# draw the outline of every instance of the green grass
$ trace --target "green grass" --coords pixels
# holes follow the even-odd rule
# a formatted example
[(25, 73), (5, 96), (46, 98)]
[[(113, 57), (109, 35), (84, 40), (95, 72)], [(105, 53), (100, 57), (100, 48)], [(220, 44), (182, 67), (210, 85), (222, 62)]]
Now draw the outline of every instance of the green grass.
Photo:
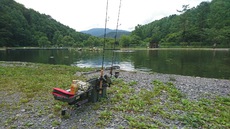
[[(117, 113), (122, 114), (124, 119), (127, 121), (128, 127), (124, 128), (162, 128), (178, 127), (178, 125), (185, 128), (230, 128), (230, 97), (218, 97), (209, 100), (205, 99), (201, 99), (197, 101), (190, 100), (176, 88), (172, 82), (164, 83), (154, 79), (152, 82), (153, 89), (151, 90), (142, 89), (137, 92), (134, 86), (139, 83), (135, 81), (125, 82), (121, 79), (115, 79), (112, 86), (107, 90), (109, 99), (93, 104), (92, 110), (99, 110), (98, 118), (94, 118), (98, 120), (95, 124), (99, 127), (103, 128), (115, 119)], [(27, 63), (12, 63), (0, 62), (0, 90), (1, 92), (0, 97), (5, 99), (0, 103), (1, 113), (7, 113), (15, 116), (14, 111), (23, 110), (20, 108), (31, 111), (35, 109), (38, 117), (46, 115), (51, 119), (55, 119), (50, 124), (55, 127), (61, 125), (57, 118), (61, 118), (60, 113), (61, 109), (68, 105), (59, 101), (54, 100), (51, 94), (53, 87), (59, 87), (65, 89), (69, 88), (72, 79), (78, 79), (85, 80), (84, 76), (73, 76), (78, 71), (88, 71), (92, 69), (83, 69), (75, 67), (58, 65), (51, 65)], [(7, 127), (12, 125), (12, 129), (15, 125), (14, 121), (19, 121), (20, 117), (10, 117), (10, 118), (0, 121)], [(25, 123), (24, 127), (33, 127), (34, 123)], [(8, 101), (6, 95), (15, 99)], [(35, 101), (39, 101), (41, 104), (37, 106)], [(72, 116), (66, 116), (66, 120)], [(168, 125), (167, 121), (173, 124)], [(171, 81), (175, 80), (172, 76)]]
[[(70, 88), (70, 85), (73, 79), (77, 79), (86, 80), (83, 76), (78, 76), (74, 75), (77, 71), (81, 72), (82, 71), (88, 71), (92, 69), (84, 69), (76, 67), (67, 66), (61, 65), (53, 65), (39, 64), (29, 63), (7, 62), (0, 62), (0, 90), (2, 94), (0, 94), (0, 97), (5, 101), (1, 101), (0, 108), (8, 113), (13, 113), (19, 111), (23, 109), (30, 110), (35, 110), (40, 109), (35, 113), (39, 116), (42, 116), (51, 114), (55, 114), (56, 116), (60, 116), (60, 112), (63, 106), (68, 106), (67, 104), (54, 100), (52, 94), (51, 94), (53, 87), (57, 87), (61, 88), (66, 89)], [(4, 120), (6, 126), (16, 121), (15, 119)], [(34, 126), (30, 123), (24, 126)], [(36, 105), (36, 101), (39, 101), (40, 104)], [(57, 125), (57, 122), (54, 122), (53, 125)]]
[[(181, 125), (186, 128), (230, 128), (230, 97), (218, 97), (212, 100), (202, 99), (198, 101), (194, 101), (187, 99), (185, 95), (180, 92), (171, 82), (165, 84), (155, 79), (152, 83), (154, 87), (153, 90), (149, 91), (142, 89), (138, 94), (134, 94), (133, 89), (133, 82), (128, 82), (126, 83), (120, 80), (110, 89), (109, 93), (112, 92), (113, 94), (109, 102), (117, 106), (111, 106), (109, 110), (115, 112), (123, 112), (124, 116), (128, 123), (130, 128), (162, 128), (177, 127), (178, 122)], [(170, 121), (175, 124), (171, 125), (167, 125), (166, 121)], [(163, 120), (161, 121), (154, 119), (156, 117)], [(151, 115), (148, 116), (143, 116), (143, 113)], [(172, 121), (177, 121), (177, 124)]]

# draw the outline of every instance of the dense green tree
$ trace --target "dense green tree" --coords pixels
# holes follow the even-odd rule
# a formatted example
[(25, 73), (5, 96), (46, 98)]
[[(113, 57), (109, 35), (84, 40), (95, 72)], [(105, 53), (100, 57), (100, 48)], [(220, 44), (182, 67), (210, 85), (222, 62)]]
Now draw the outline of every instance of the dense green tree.
[(57, 44), (59, 47), (63, 47), (64, 46), (62, 41), (63, 37), (64, 36), (60, 34), (58, 37), (57, 42)]
[(134, 30), (131, 35), (135, 36), (139, 36), (140, 38), (144, 38), (144, 33), (143, 32), (142, 25), (138, 24), (135, 28), (135, 32)]
[(51, 43), (46, 36), (43, 36), (39, 38), (38, 43), (40, 47), (48, 47), (52, 44)]
[(62, 40), (62, 44), (63, 44), (68, 47), (70, 47), (74, 45), (75, 44), (75, 40), (70, 36), (64, 36)]
[(132, 35), (131, 40), (131, 45), (134, 46), (141, 46), (141, 41), (142, 41), (140, 36), (134, 35)]
[(55, 31), (52, 41), (52, 45), (58, 45), (58, 39), (61, 34), (61, 32), (59, 31)]
[(182, 41), (184, 42), (188, 40), (188, 37), (185, 36), (187, 36), (186, 33), (189, 22), (188, 17), (188, 13), (184, 13), (187, 11), (188, 11), (189, 7), (189, 5), (183, 5), (182, 8), (182, 10), (176, 10), (181, 13), (183, 14), (180, 16), (181, 23), (182, 33)]
[(130, 36), (124, 35), (122, 37), (121, 35), (120, 41), (120, 45), (123, 47), (129, 47), (131, 43), (131, 39)]

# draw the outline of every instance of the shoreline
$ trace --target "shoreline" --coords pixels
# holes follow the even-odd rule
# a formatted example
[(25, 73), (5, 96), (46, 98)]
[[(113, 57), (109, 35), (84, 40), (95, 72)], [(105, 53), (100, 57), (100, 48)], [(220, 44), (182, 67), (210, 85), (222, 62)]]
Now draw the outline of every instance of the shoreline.
[[(222, 51), (230, 51), (230, 48), (212, 48), (206, 47), (202, 48), (201, 46), (201, 48), (191, 47), (192, 48), (188, 47), (176, 47), (174, 48), (121, 48), (119, 49), (124, 51), (131, 50), (206, 50), (211, 51), (209, 50)], [(28, 50), (26, 49), (31, 50), (51, 50), (55, 49), (53, 50), (58, 49), (56, 50), (72, 49), (72, 48), (66, 47), (48, 47), (44, 48), (38, 47), (0, 47), (0, 50)], [(87, 50), (91, 48), (84, 48), (82, 49), (87, 49)], [(77, 49), (75, 48), (73, 48), (73, 49)]]
[(130, 50), (205, 50), (209, 51), (213, 50), (218, 51), (230, 51), (230, 48), (194, 48), (190, 47), (192, 48), (187, 47), (189, 48), (183, 47), (185, 48), (121, 48), (121, 50), (127, 50), (125, 51)]
[[(123, 70), (123, 69), (119, 71), (134, 73), (140, 72), (139, 73), (155, 74), (163, 74), (171, 76), (170, 75), (174, 76), (172, 75), (180, 76), (184, 76), (198, 78), (216, 79), (225, 80), (230, 80), (230, 77), (229, 79), (227, 78), (219, 78), (209, 77), (195, 76), (183, 75), (177, 74), (173, 74), (161, 73), (150, 71), (134, 70)], [(39, 64), (50, 65), (54, 65), (52, 64), (37, 63), (29, 62), (13, 61), (0, 61), (0, 65), (3, 64), (3, 65), (7, 65), (11, 66), (20, 65), (18, 66), (22, 65), (26, 66), (28, 64), (36, 64), (34, 65)], [(100, 67), (79, 67), (79, 68), (83, 69), (92, 68), (90, 69), (95, 69), (95, 71), (89, 71), (92, 72), (99, 71), (101, 70)], [(64, 65), (64, 66), (77, 67), (79, 66)], [(61, 64), (56, 64), (59, 65), (63, 65)], [(106, 72), (106, 67), (104, 67), (105, 69)]]
[[(210, 94), (224, 96), (230, 96), (230, 80), (228, 79), (209, 78), (205, 77), (191, 76), (172, 74), (157, 73), (140, 71), (134, 71), (116, 70), (120, 72), (120, 76), (118, 78), (123, 80), (123, 81), (128, 83), (129, 82), (136, 81), (137, 83), (137, 88), (141, 89), (145, 87), (139, 87), (144, 84), (146, 89), (151, 90), (151, 85), (152, 81), (157, 80), (161, 81), (164, 83), (170, 82), (174, 83), (177, 88), (183, 92), (188, 95), (188, 98), (193, 99), (199, 99), (202, 95), (203, 94)], [(11, 67), (20, 66), (25, 67), (36, 66), (37, 64), (44, 65), (52, 66), (54, 65), (46, 64), (35, 63), (25, 62), (21, 62), (13, 61), (15, 62), (7, 61), (0, 61), (0, 66), (7, 67)], [(74, 76), (81, 76), (85, 77), (89, 79), (93, 77), (98, 76), (98, 78), (100, 74), (100, 70), (96, 70), (96, 72), (92, 72), (91, 74), (85, 74), (81, 72), (76, 72)], [(110, 75), (108, 70), (104, 70), (104, 74)], [(71, 66), (65, 66), (68, 67), (73, 67)], [(83, 69), (85, 68), (80, 68)]]
[(5, 48), (0, 48), (0, 50), (68, 50), (68, 48), (66, 47), (47, 47), (43, 48), (39, 47), (3, 47)]

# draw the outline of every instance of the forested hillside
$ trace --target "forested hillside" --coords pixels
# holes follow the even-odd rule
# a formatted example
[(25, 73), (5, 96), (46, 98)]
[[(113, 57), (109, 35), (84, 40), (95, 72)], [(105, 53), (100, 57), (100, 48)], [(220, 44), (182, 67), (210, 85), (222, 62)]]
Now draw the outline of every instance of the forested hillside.
[[(134, 31), (129, 35), (123, 35), (120, 39), (120, 47), (146, 47), (150, 46), (171, 47), (177, 46), (178, 47), (230, 47), (230, 0), (213, 0), (210, 2), (202, 2), (197, 7), (189, 8), (189, 5), (183, 5), (181, 9), (177, 9), (180, 15), (173, 15), (157, 20), (145, 25), (137, 25)], [(85, 47), (85, 46), (89, 47), (102, 46), (103, 42), (103, 38), (100, 38), (77, 32), (69, 27), (62, 24), (57, 21), (50, 16), (49, 15), (41, 14), (32, 9), (28, 9), (12, 0), (0, 0), (0, 47), (19, 47), (30, 46), (51, 47), (49, 46), (58, 47)], [(109, 37), (106, 43), (110, 44), (114, 43), (114, 39)]]
[(34, 10), (30, 9), (26, 9), (23, 5), (19, 4), (12, 0), (0, 0), (0, 47), (8, 47), (31, 46), (39, 46), (43, 47), (56, 46), (83, 46), (83, 41), (85, 42), (91, 36), (78, 32), (77, 32), (69, 27), (62, 24), (53, 19), (50, 15), (40, 14)]
[(193, 8), (189, 8), (189, 5), (183, 5), (182, 9), (177, 10), (182, 14), (178, 15), (172, 15), (153, 22), (145, 25), (137, 25), (131, 35), (132, 36), (124, 36), (120, 39), (124, 47), (131, 46), (147, 46), (151, 43), (155, 43), (162, 47), (166, 46), (167, 47), (179, 46), (204, 47), (210, 46), (223, 47), (230, 47), (230, 0), (213, 0), (210, 2), (204, 2), (200, 3), (197, 7)]

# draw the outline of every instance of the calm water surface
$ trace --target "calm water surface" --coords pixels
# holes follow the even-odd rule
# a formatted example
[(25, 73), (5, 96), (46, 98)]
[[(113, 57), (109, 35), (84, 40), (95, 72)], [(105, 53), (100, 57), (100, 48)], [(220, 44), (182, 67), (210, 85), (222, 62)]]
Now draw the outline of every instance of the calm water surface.
[[(196, 76), (214, 78), (221, 78), (230, 79), (230, 51), (204, 50), (137, 50), (135, 51), (116, 51), (114, 55), (114, 60), (115, 64), (120, 66), (124, 70), (134, 71), (137, 70), (155, 72), (171, 74), (175, 74), (192, 76)], [(0, 53), (0, 61), (14, 61), (33, 62), (37, 63), (58, 64), (70, 65), (82, 67), (100, 67), (102, 63), (102, 51), (80, 51), (58, 50), (2, 50)], [(109, 51), (105, 51), (105, 67), (111, 66), (113, 52)]]

